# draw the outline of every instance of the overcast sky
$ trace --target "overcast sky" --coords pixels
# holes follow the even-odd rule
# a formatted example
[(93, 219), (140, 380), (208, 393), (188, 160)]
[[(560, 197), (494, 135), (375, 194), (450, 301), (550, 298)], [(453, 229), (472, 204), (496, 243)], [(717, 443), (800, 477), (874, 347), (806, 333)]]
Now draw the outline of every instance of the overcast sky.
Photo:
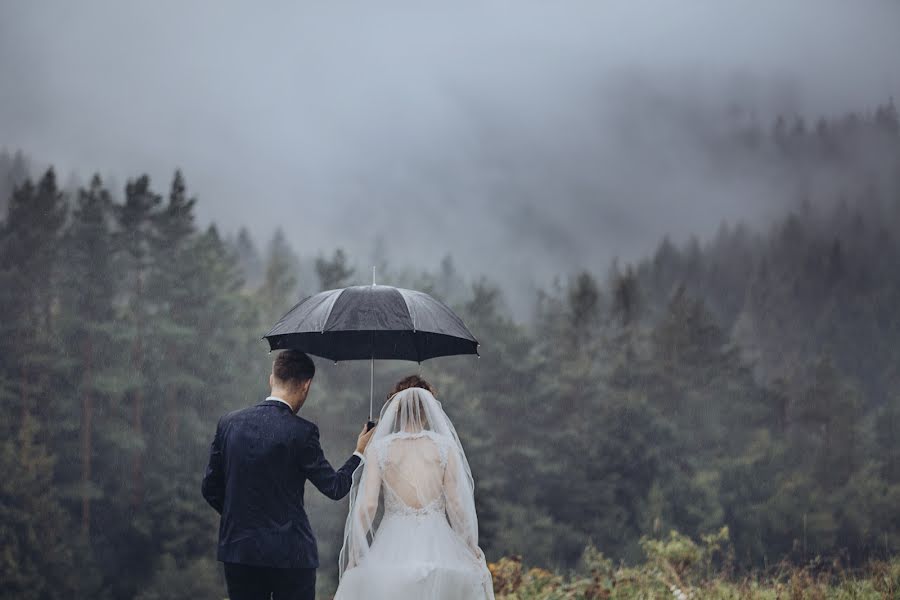
[(215, 220), (226, 233), (246, 224), (263, 241), (282, 225), (299, 253), (309, 255), (343, 246), (365, 267), (376, 235), (381, 233), (394, 263), (434, 265), (448, 252), (467, 273), (513, 273), (522, 282), (585, 267), (601, 272), (615, 254), (631, 259), (651, 251), (661, 236), (711, 235), (722, 219), (759, 221), (773, 216), (773, 183), (761, 172), (721, 175), (691, 126), (697, 119), (714, 121), (741, 105), (745, 119), (764, 123), (779, 110), (810, 115), (869, 109), (900, 93), (900, 1), (762, 0), (399, 2), (161, 2), (0, 0), (0, 147), (23, 150), (40, 163), (54, 163), (62, 175), (99, 171), (119, 182), (147, 171), (163, 192), (175, 167), (181, 167), (199, 201), (201, 221)]

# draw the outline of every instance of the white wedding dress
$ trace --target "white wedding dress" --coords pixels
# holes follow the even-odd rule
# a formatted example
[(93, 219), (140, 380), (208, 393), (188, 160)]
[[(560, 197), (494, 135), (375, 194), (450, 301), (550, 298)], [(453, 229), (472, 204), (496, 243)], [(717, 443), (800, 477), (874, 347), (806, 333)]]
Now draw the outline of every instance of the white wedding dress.
[(452, 425), (433, 394), (419, 388), (411, 388), (394, 395), (382, 411), (381, 418), (367, 450), (364, 466), (356, 470), (340, 563), (340, 581), (335, 600), (477, 600), (494, 599), (491, 577), (477, 543), (477, 518), (475, 513), (473, 482), (466, 458)]

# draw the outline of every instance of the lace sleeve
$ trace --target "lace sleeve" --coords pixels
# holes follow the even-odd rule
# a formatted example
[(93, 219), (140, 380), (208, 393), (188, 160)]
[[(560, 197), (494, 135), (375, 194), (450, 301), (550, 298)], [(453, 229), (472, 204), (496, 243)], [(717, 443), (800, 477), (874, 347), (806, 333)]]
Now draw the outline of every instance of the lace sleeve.
[(367, 447), (364, 479), (361, 486), (358, 513), (359, 524), (362, 532), (369, 532), (372, 528), (373, 523), (379, 504), (379, 496), (382, 482), (383, 458), (384, 454), (382, 444)]
[(447, 448), (447, 462), (444, 474), (443, 481), (447, 515), (452, 529), (461, 536), (467, 545), (474, 553), (478, 554), (478, 538), (477, 519), (474, 504), (474, 492), (463, 473), (458, 453)]
[(448, 463), (449, 445), (446, 440), (441, 440), (441, 442), (437, 444), (440, 457), (440, 462), (442, 469), (446, 470)]
[(382, 473), (386, 467), (387, 451), (385, 440), (381, 439), (373, 447), (373, 451), (379, 468)]

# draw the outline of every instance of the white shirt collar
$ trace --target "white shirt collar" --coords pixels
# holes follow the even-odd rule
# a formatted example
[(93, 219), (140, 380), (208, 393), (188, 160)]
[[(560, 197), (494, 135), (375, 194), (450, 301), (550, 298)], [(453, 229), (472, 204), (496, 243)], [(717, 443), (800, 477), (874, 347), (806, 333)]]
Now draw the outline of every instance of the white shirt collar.
[(294, 411), (293, 407), (287, 402), (284, 400), (278, 397), (274, 396), (270, 396), (266, 398), (266, 401), (275, 401), (280, 402), (284, 404), (290, 408), (292, 412)]

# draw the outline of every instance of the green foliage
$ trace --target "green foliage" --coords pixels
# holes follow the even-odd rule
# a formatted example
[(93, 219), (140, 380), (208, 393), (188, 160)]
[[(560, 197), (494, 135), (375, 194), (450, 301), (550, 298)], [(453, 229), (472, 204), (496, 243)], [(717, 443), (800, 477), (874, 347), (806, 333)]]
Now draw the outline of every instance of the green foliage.
[(32, 418), (25, 418), (15, 439), (6, 439), (0, 447), (0, 470), (4, 475), (0, 482), (0, 545), (3, 551), (0, 555), (0, 599), (43, 599), (70, 598), (76, 595), (87, 597), (98, 597), (96, 575), (90, 562), (84, 546), (73, 532), (69, 516), (62, 505), (52, 484), (55, 460), (37, 439), (38, 427)]
[[(830, 209), (804, 205), (765, 235), (724, 224), (708, 243), (662, 241), (653, 257), (633, 265), (592, 265), (537, 291), (534, 315), (517, 322), (509, 316), (504, 291), (490, 280), (464, 277), (447, 255), (434, 270), (393, 270), (381, 259), (377, 282), (428, 290), (452, 305), (482, 342), (481, 357), (446, 358), (421, 365), (378, 363), (378, 390), (417, 369), (432, 382), (458, 430), (475, 476), (481, 545), (489, 557), (520, 556), (495, 563), (499, 598), (662, 598), (676, 588), (696, 598), (821, 598), (898, 597), (900, 566), (888, 560), (900, 549), (900, 371), (899, 190), (864, 184)], [(36, 183), (16, 174), (0, 229), (0, 390), (0, 461), (5, 478), (0, 487), (0, 597), (178, 598), (224, 596), (214, 554), (216, 519), (198, 490), (214, 425), (222, 414), (264, 398), (270, 362), (258, 337), (303, 294), (361, 282), (342, 249), (329, 255), (305, 246), (299, 258), (283, 232), (277, 232), (261, 258), (248, 231), (224, 241), (215, 227), (197, 229), (192, 198), (180, 173), (175, 173), (165, 199), (144, 175), (128, 182), (120, 202), (97, 176), (70, 199), (60, 192), (51, 169)], [(368, 366), (322, 362), (304, 414), (319, 424), (326, 453), (336, 463), (348, 455), (367, 411)], [(821, 152), (835, 161), (875, 137), (886, 154), (900, 157), (895, 108), (881, 107), (874, 117), (799, 127), (784, 119), (769, 140), (788, 168), (803, 170), (803, 153)], [(321, 545), (320, 594), (333, 592), (346, 503), (332, 503), (311, 492), (308, 505)], [(844, 569), (865, 565), (859, 577)], [(547, 568), (525, 570), (522, 561)]]
[(320, 289), (327, 290), (341, 288), (351, 284), (350, 281), (356, 270), (349, 265), (346, 254), (342, 249), (338, 248), (331, 258), (318, 257), (315, 262), (315, 270), (319, 279)]
[[(148, 583), (174, 578), (203, 580), (215, 542), (215, 519), (198, 495), (198, 477), (205, 465), (208, 432), (225, 408), (232, 389), (252, 389), (260, 378), (246, 340), (258, 336), (258, 313), (244, 294), (232, 258), (214, 228), (202, 233), (194, 229), (194, 200), (188, 198), (183, 177), (176, 172), (166, 205), (153, 190), (146, 176), (129, 182), (123, 204), (116, 204), (98, 176), (76, 195), (70, 221), (63, 223), (65, 200), (55, 189), (51, 170), (36, 187), (27, 181), (18, 189), (0, 236), (2, 276), (12, 283), (0, 295), (10, 318), (5, 325), (16, 332), (0, 363), (0, 400), (10, 420), (4, 433), (4, 472), (9, 473), (3, 505), (9, 525), (2, 543), (8, 561), (3, 581), (16, 588), (15, 597), (132, 597)], [(44, 232), (47, 247), (21, 261), (23, 243), (45, 243), (35, 232)], [(41, 444), (35, 443), (25, 424), (41, 421)], [(205, 590), (224, 595), (218, 578)], [(156, 557), (176, 556), (177, 568)]]
[(881, 600), (897, 597), (900, 592), (900, 561), (868, 563), (864, 569), (853, 572), (838, 568), (818, 571), (811, 567), (782, 566), (769, 573), (758, 573), (737, 577), (730, 573), (721, 558), (730, 556), (730, 544), (727, 528), (702, 538), (699, 542), (674, 531), (662, 539), (643, 538), (642, 545), (647, 557), (632, 566), (616, 565), (592, 545), (585, 549), (578, 569), (567, 576), (541, 568), (526, 568), (519, 557), (503, 558), (489, 565), (493, 578), (497, 600), (640, 600), (670, 598), (674, 600), (698, 599), (709, 600)]
[(296, 300), (294, 293), (298, 282), (297, 271), (297, 258), (291, 249), (283, 232), (278, 229), (269, 244), (266, 258), (263, 282), (257, 292), (258, 301), (263, 319), (274, 323)]

